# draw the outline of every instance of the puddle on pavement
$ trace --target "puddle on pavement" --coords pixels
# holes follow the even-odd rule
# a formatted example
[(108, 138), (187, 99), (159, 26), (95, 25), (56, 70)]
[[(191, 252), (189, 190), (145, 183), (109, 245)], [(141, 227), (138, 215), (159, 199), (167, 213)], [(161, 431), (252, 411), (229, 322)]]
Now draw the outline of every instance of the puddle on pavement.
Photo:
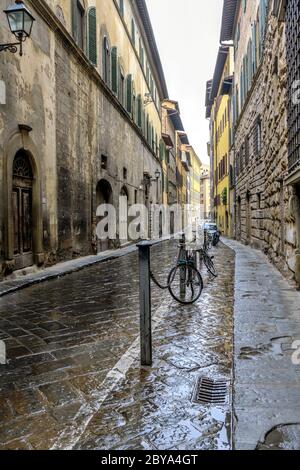
[(256, 450), (299, 450), (300, 446), (300, 423), (295, 424), (290, 424), (282, 425), (278, 426), (267, 433), (266, 437), (264, 442), (259, 443)]
[(261, 344), (254, 347), (244, 347), (240, 349), (239, 360), (251, 360), (264, 355), (267, 354), (274, 356), (283, 357), (286, 350), (289, 350), (287, 346), (291, 345), (292, 341), (292, 337), (288, 336), (282, 336), (284, 337), (272, 338), (270, 341), (270, 343), (265, 345)]

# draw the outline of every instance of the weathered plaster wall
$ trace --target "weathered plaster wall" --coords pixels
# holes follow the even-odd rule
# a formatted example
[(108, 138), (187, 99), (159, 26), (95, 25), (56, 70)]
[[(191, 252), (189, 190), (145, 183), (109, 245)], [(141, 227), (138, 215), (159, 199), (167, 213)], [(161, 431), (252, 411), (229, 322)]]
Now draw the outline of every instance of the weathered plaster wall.
[[(0, 56), (0, 79), (5, 83), (6, 93), (6, 104), (0, 104), (0, 188), (1, 192), (0, 203), (0, 265), (5, 257), (5, 221), (4, 217), (5, 211), (3, 194), (5, 180), (4, 161), (4, 155), (13, 135), (19, 132), (18, 125), (25, 124), (33, 128), (30, 137), (38, 150), (38, 154), (33, 157), (38, 159), (42, 170), (43, 238), (43, 242), (46, 250), (55, 250), (57, 241), (56, 210), (56, 162), (55, 105), (56, 101), (55, 90), (55, 80), (54, 53), (55, 41), (54, 36), (43, 21), (36, 21), (31, 39), (24, 43), (24, 54), (21, 59), (18, 54), (13, 55), (9, 52), (2, 52)], [(12, 41), (13, 37), (9, 31), (5, 15), (0, 15), (0, 43)], [(5, 6), (12, 2), (5, 1)], [(33, 14), (37, 16), (33, 9)]]

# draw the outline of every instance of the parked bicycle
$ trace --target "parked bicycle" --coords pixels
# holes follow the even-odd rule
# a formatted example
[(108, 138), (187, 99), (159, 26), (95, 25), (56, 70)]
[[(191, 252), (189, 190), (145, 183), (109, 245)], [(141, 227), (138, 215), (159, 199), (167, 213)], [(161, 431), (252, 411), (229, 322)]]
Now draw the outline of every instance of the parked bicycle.
[(182, 237), (179, 246), (179, 253), (177, 259), (176, 265), (170, 272), (168, 276), (167, 286), (160, 285), (151, 271), (151, 278), (158, 287), (162, 289), (168, 289), (172, 297), (178, 302), (185, 305), (194, 304), (200, 297), (203, 290), (203, 280), (200, 272), (198, 268), (198, 260), (203, 261), (208, 271), (212, 276), (217, 277), (217, 272), (214, 265), (213, 257), (208, 254), (208, 248), (205, 241), (203, 248), (194, 250), (186, 250), (185, 237)]
[(197, 262), (194, 251), (185, 251), (184, 255), (180, 255), (177, 261), (177, 265), (172, 269), (168, 277), (168, 288), (171, 295), (178, 302), (186, 305), (195, 303), (201, 296), (203, 288), (203, 280), (201, 275), (197, 268)]
[(208, 271), (213, 277), (217, 277), (218, 275), (217, 271), (214, 264), (214, 256), (210, 256), (207, 248), (204, 244), (204, 247), (196, 251), (200, 254), (200, 257), (204, 263)]

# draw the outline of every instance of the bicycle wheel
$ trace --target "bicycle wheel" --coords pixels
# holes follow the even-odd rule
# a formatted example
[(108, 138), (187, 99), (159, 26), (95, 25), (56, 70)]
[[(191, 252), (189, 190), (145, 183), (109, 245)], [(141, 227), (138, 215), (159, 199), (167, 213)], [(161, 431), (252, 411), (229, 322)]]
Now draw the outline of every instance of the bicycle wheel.
[(179, 265), (173, 268), (169, 275), (168, 280), (169, 291), (172, 297), (178, 302), (185, 305), (192, 304), (198, 300), (201, 295), (203, 288), (203, 281), (201, 275), (197, 269), (190, 265), (186, 264), (184, 265)]
[(217, 275), (218, 275), (212, 259), (208, 254), (204, 254), (203, 261), (204, 259), (204, 263), (208, 271), (213, 277), (217, 277)]

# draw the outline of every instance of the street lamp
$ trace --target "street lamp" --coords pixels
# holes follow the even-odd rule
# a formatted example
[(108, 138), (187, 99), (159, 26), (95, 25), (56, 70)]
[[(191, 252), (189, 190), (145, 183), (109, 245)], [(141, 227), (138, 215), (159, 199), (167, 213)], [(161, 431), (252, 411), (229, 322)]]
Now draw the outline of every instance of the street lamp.
[(16, 0), (14, 5), (9, 6), (4, 12), (6, 14), (9, 26), (11, 33), (15, 36), (18, 41), (17, 43), (0, 44), (0, 52), (3, 51), (8, 50), (13, 53), (16, 53), (18, 49), (18, 46), (20, 46), (20, 56), (24, 55), (23, 54), (23, 43), (31, 34), (33, 23), (35, 19), (27, 8), (24, 4), (22, 0)]
[(157, 169), (155, 173), (155, 179), (158, 180), (160, 179), (161, 174), (159, 170)]

